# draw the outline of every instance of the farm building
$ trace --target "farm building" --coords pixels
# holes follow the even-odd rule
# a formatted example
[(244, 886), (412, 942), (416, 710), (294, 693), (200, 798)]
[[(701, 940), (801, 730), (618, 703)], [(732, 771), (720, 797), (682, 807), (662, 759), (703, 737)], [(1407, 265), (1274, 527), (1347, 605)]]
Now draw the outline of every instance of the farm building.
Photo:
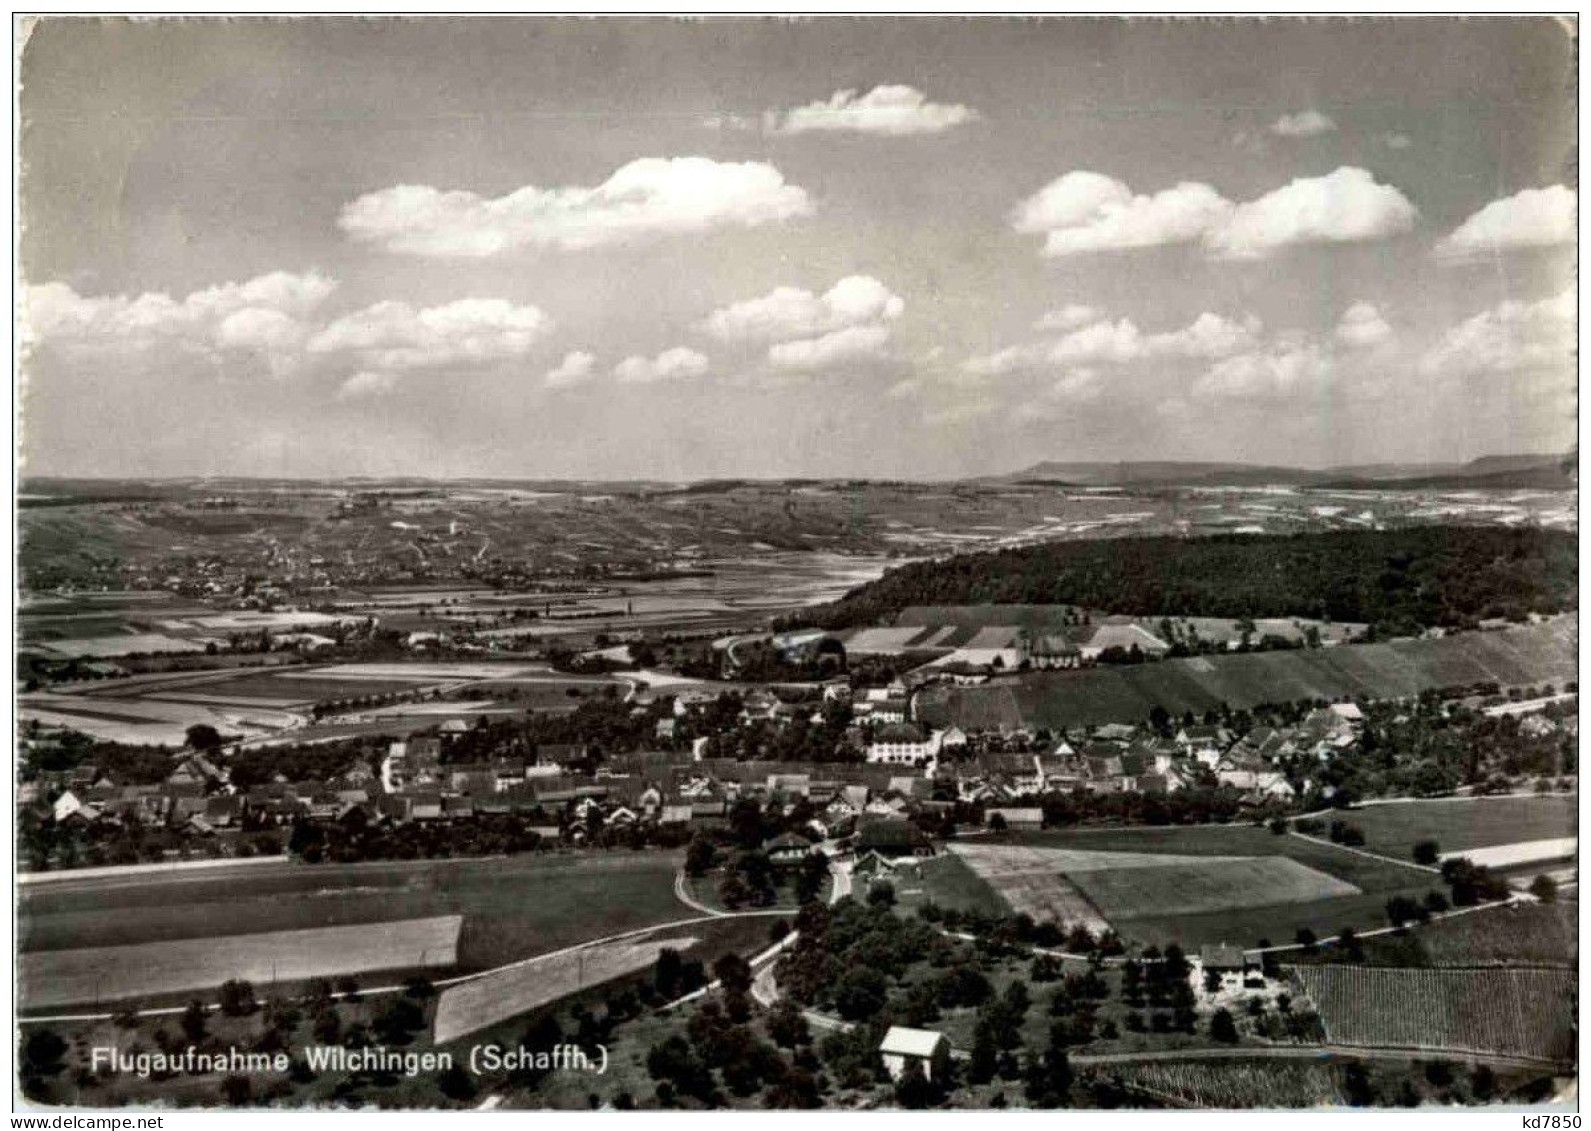
[(1226, 944), (1207, 944), (1200, 950), (1200, 966), (1207, 973), (1215, 973), (1225, 977), (1230, 975), (1241, 977), (1246, 971), (1250, 964), (1242, 948)]
[(799, 866), (812, 852), (812, 845), (800, 836), (790, 833), (785, 833), (766, 842), (763, 846), (763, 851), (773, 865), (780, 867)]
[(1032, 829), (1041, 828), (1044, 822), (1043, 811), (1040, 807), (1005, 807), (989, 809), (986, 813), (986, 824), (994, 825), (997, 816), (1006, 828), (1025, 828)]
[(935, 853), (932, 844), (921, 830), (906, 820), (876, 819), (861, 824), (857, 837), (856, 852), (859, 857), (869, 852), (876, 852), (888, 858), (911, 856), (931, 856)]
[(892, 1079), (899, 1079), (911, 1063), (921, 1065), (925, 1078), (932, 1080), (936, 1072), (942, 1075), (948, 1067), (950, 1056), (950, 1043), (943, 1033), (892, 1025), (878, 1048), (884, 1064)]

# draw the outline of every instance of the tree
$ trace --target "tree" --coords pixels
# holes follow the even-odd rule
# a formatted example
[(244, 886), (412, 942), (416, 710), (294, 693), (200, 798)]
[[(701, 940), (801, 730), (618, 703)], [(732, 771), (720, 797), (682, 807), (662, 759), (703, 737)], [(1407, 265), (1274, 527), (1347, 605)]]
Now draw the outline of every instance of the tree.
[(697, 831), (688, 845), (685, 860), (685, 870), (689, 876), (698, 877), (706, 874), (714, 865), (717, 859), (717, 849), (713, 842), (702, 833)]
[(1295, 940), (1306, 953), (1313, 953), (1316, 949), (1318, 940), (1314, 931), (1307, 927), (1300, 927), (1295, 934)]
[(779, 1045), (786, 1048), (792, 1048), (810, 1043), (811, 1038), (808, 1024), (797, 1005), (787, 997), (780, 997), (769, 1011), (766, 1023), (769, 1035)]
[(914, 1059), (906, 1064), (896, 1082), (894, 1091), (897, 1102), (904, 1108), (910, 1110), (919, 1110), (933, 1106), (938, 1100), (937, 1090), (924, 1072), (922, 1065)]
[(220, 988), (219, 1001), (220, 1010), (224, 1015), (234, 1017), (244, 1016), (254, 1013), (257, 1005), (252, 985), (247, 980), (233, 979), (225, 982)]
[(1439, 843), (1433, 839), (1423, 839), (1413, 844), (1413, 858), (1414, 862), (1423, 866), (1436, 866), (1440, 857)]
[(40, 1028), (32, 1031), (23, 1046), (20, 1073), (23, 1077), (36, 1079), (58, 1075), (65, 1067), (64, 1058), (68, 1047), (66, 1043), (53, 1029)]
[(1008, 823), (1004, 815), (998, 812), (994, 812), (988, 816), (987, 825), (990, 831), (997, 833), (1002, 833), (1008, 830)]
[(879, 907), (890, 907), (894, 906), (896, 899), (893, 885), (887, 881), (876, 881), (870, 885), (867, 895), (867, 901), (870, 906)]
[(252, 1090), (248, 1077), (234, 1074), (223, 1078), (220, 1089), (224, 1105), (231, 1107), (242, 1107), (248, 1105), (252, 1098)]
[(1543, 903), (1553, 903), (1557, 900), (1558, 886), (1556, 881), (1551, 875), (1543, 873), (1537, 876), (1532, 882), (1529, 888), (1530, 893), (1534, 895)]
[(1228, 1010), (1223, 1008), (1217, 1010), (1213, 1016), (1210, 1025), (1210, 1035), (1214, 1040), (1229, 1044), (1237, 1043), (1238, 1033), (1232, 1016)]
[(203, 1002), (194, 998), (189, 1003), (181, 1016), (180, 1024), (184, 1034), (190, 1043), (197, 1044), (203, 1040), (206, 1034), (206, 1021), (207, 1011)]
[(723, 955), (713, 965), (713, 974), (725, 990), (744, 994), (751, 988), (753, 977), (751, 969), (745, 958), (731, 952)]
[(215, 727), (208, 724), (200, 723), (189, 726), (185, 732), (185, 740), (188, 747), (198, 752), (208, 754), (220, 750), (223, 744), (223, 738)]
[(834, 995), (835, 1007), (842, 1018), (851, 1021), (869, 1019), (877, 1013), (886, 1000), (888, 986), (884, 976), (876, 970), (869, 967), (855, 967), (843, 974), (836, 986)]

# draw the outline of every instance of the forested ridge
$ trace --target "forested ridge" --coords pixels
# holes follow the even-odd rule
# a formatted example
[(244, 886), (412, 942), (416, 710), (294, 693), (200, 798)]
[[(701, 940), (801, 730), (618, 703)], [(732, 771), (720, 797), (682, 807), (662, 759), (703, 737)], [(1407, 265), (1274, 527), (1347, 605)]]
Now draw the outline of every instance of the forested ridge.
[(1190, 539), (1167, 536), (1064, 542), (970, 554), (900, 567), (802, 618), (831, 629), (884, 622), (907, 606), (961, 604), (1074, 604), (1122, 614), (1250, 618), (1298, 616), (1370, 624), (1378, 635), (1400, 634), (1431, 626), (1461, 627), (1489, 617), (1519, 618), (1530, 612), (1552, 613), (1576, 607), (1577, 549), (1575, 534), (1559, 531), (1472, 526), (1423, 526), (1389, 530), (1335, 531), (1283, 535), (1223, 535)]

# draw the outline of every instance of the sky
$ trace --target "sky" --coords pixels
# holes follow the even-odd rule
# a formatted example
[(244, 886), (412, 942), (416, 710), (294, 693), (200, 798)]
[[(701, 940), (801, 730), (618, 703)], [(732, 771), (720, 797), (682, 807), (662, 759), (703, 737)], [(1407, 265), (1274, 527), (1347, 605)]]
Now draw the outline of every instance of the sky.
[(34, 23), (20, 61), (21, 440), (24, 474), (89, 476), (392, 476), (540, 478), (869, 477), (938, 479), (1012, 471), (1041, 460), (1204, 460), (1322, 467), (1568, 450), (1575, 443), (1575, 81), (1572, 32), (1555, 19), (519, 19), (61, 20)]

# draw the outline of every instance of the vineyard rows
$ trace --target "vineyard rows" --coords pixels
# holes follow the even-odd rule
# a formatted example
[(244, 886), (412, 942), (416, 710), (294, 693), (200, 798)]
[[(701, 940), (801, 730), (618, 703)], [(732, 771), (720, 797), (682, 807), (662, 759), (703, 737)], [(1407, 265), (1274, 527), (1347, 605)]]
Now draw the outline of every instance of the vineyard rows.
[(1472, 970), (1331, 966), (1295, 967), (1302, 990), (1316, 1006), (1330, 1042), (1347, 1046), (1405, 1048), (1458, 1053), (1495, 1054), (1555, 1061), (1573, 1059), (1575, 973), (1571, 970), (1531, 969), (1488, 969)]
[(1116, 1074), (1125, 1086), (1160, 1098), (1178, 1101), (1200, 1108), (1231, 1109), (1258, 1107), (1294, 1109), (1343, 1103), (1336, 1069), (1328, 1065), (1274, 1061), (1256, 1062), (1189, 1061), (1185, 1062), (1146, 1062), (1125, 1066)]

